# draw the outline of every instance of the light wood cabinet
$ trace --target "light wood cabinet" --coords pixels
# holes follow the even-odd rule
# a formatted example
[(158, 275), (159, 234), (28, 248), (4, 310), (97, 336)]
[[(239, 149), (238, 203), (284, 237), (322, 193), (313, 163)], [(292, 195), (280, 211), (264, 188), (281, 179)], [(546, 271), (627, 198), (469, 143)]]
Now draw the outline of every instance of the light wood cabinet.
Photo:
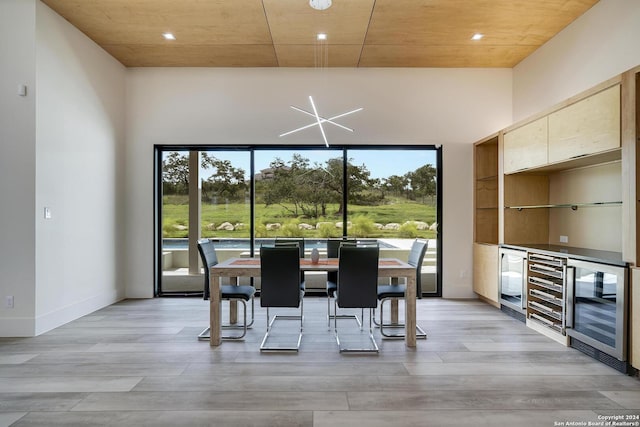
[(616, 85), (548, 115), (548, 162), (553, 163), (618, 148), (620, 147), (620, 86)]
[(504, 138), (504, 173), (507, 174), (526, 169), (542, 166), (548, 163), (548, 120), (546, 116), (537, 120), (518, 128), (505, 133)]
[(498, 284), (499, 276), (499, 249), (498, 245), (483, 244), (475, 243), (473, 249), (474, 266), (473, 271), (473, 290), (487, 301), (492, 302), (494, 306), (499, 306), (499, 288)]

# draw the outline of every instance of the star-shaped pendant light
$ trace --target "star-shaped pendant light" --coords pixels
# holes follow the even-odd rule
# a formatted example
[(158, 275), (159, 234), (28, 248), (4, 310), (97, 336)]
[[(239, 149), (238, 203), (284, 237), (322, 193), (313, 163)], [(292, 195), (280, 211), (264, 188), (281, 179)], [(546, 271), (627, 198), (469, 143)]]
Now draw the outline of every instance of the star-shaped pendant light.
[(290, 107), (293, 109), (315, 118), (315, 122), (279, 135), (281, 137), (315, 126), (318, 126), (321, 132), (326, 147), (330, 147), (324, 130), (323, 123), (329, 123), (353, 133), (353, 129), (347, 127), (335, 122), (334, 120), (363, 110), (362, 107), (334, 116), (327, 118), (320, 116), (313, 100), (312, 96), (309, 96), (309, 100), (313, 111), (313, 113), (298, 107), (292, 106)]

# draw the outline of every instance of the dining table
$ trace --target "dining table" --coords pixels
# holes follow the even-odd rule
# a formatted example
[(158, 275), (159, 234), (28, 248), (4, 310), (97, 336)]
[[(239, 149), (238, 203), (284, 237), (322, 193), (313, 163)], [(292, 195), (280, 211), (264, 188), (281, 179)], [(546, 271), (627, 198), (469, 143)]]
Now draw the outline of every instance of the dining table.
[[(235, 257), (223, 261), (210, 268), (210, 346), (217, 346), (221, 345), (221, 304), (220, 283), (222, 277), (229, 277), (232, 284), (238, 284), (241, 277), (260, 277), (261, 273), (260, 259), (256, 257), (248, 258)], [(407, 347), (416, 347), (416, 271), (415, 267), (402, 260), (391, 258), (380, 258), (378, 264), (378, 276), (391, 278), (395, 280), (402, 277), (406, 278), (405, 303), (405, 342)], [(338, 271), (339, 263), (339, 258), (321, 258), (315, 262), (307, 258), (300, 258), (300, 270), (304, 272), (318, 271), (323, 272)], [(236, 304), (232, 304), (230, 311), (231, 322), (235, 323), (237, 319), (237, 311)], [(397, 316), (397, 303), (392, 309), (392, 319)]]

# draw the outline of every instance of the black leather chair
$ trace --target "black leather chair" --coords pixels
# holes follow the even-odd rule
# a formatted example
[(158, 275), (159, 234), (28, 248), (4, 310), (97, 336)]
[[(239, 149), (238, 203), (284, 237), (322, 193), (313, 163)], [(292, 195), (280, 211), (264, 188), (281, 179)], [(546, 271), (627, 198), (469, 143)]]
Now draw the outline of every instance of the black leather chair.
[[(327, 294), (327, 313), (328, 327), (330, 327), (331, 319), (338, 314), (334, 313), (332, 316), (330, 309), (331, 305), (331, 299), (335, 297), (335, 293), (337, 288), (337, 278), (338, 274), (335, 270), (334, 272), (327, 272), (326, 292)], [(351, 238), (336, 238), (334, 239), (327, 239), (327, 258), (338, 258), (340, 245), (356, 245), (356, 240)], [(356, 315), (338, 315), (338, 318), (354, 318), (360, 325), (360, 321)]]
[[(223, 339), (241, 339), (246, 335), (247, 329), (254, 323), (254, 298), (255, 288), (251, 286), (220, 285), (221, 300), (238, 301), (242, 303), (244, 308), (243, 312), (244, 320), (242, 325), (237, 325), (223, 324), (222, 329), (243, 329), (242, 335), (230, 335), (220, 337)], [(204, 295), (205, 299), (210, 299), (209, 286), (209, 272), (210, 268), (218, 263), (217, 255), (214, 244), (208, 239), (200, 239), (197, 243), (202, 262), (205, 269), (204, 276)], [(198, 335), (198, 340), (210, 340), (210, 330), (207, 328)], [(247, 311), (246, 302), (251, 300), (251, 321), (247, 325)]]
[[(404, 333), (393, 334), (385, 332), (384, 328), (403, 328), (406, 326), (402, 323), (384, 323), (384, 302), (396, 299), (405, 299), (406, 285), (396, 284), (390, 285), (382, 285), (378, 286), (377, 296), (380, 303), (380, 321), (375, 323), (380, 327), (380, 331), (383, 338), (400, 339), (405, 337)], [(428, 240), (416, 239), (412, 245), (408, 260), (408, 263), (416, 268), (416, 287), (417, 297), (421, 299), (421, 269), (428, 246)], [(426, 332), (420, 326), (416, 325), (417, 330), (416, 337), (426, 339)]]
[[(299, 257), (304, 259), (305, 255), (305, 242), (304, 238), (296, 238), (280, 237), (276, 237), (274, 245), (277, 247), (282, 247), (293, 246), (298, 247), (300, 255)], [(305, 279), (304, 272), (300, 271), (300, 284), (301, 290), (305, 291)]]
[[(357, 308), (364, 309), (369, 308), (369, 337), (373, 345), (373, 348), (349, 348), (342, 345), (339, 337), (336, 317), (334, 317), (334, 324), (336, 340), (341, 352), (378, 352), (378, 346), (373, 336), (372, 314), (377, 305), (378, 270), (379, 248), (375, 246), (369, 246), (361, 247), (349, 245), (341, 245), (339, 253), (339, 264), (336, 296), (334, 300), (334, 313), (337, 312), (337, 307), (344, 308)], [(362, 324), (360, 324), (360, 331), (362, 331)]]
[[(260, 305), (266, 308), (267, 318), (267, 329), (260, 346), (260, 351), (299, 351), (303, 330), (303, 299), (304, 291), (300, 286), (300, 263), (299, 248), (295, 246), (282, 246), (266, 247), (262, 246), (260, 250), (261, 282)], [(291, 347), (275, 346), (267, 346), (267, 340), (276, 319), (300, 320), (300, 331), (296, 346)], [(293, 316), (275, 315), (272, 319), (269, 313), (269, 308), (300, 308), (300, 315)]]

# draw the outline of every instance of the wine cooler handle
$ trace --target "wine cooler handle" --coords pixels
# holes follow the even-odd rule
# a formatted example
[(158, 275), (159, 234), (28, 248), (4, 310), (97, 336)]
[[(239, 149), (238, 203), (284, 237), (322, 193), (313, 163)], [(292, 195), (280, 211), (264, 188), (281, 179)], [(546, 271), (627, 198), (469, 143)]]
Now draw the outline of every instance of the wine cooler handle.
[(574, 298), (575, 284), (575, 267), (567, 266), (566, 269), (566, 301), (565, 328), (573, 328), (574, 324), (574, 308), (575, 302)]
[(528, 292), (527, 277), (527, 260), (526, 256), (523, 256), (522, 260), (521, 273), (521, 277), (520, 275), (522, 281), (521, 286), (522, 286), (520, 304), (521, 302), (521, 308), (526, 311), (528, 298), (527, 297)]

